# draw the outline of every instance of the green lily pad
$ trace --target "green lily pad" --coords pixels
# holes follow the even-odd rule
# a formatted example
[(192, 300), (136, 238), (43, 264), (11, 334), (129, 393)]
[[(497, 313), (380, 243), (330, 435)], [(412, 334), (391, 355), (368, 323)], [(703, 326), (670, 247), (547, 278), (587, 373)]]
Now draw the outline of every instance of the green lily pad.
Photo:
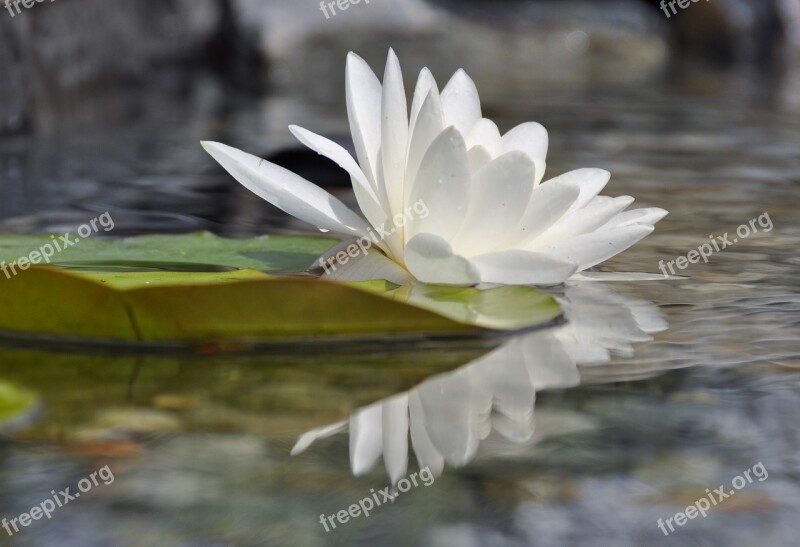
[[(86, 238), (56, 254), (53, 258), (54, 263), (79, 269), (103, 268), (103, 263), (131, 269), (146, 268), (149, 262), (153, 269), (178, 268), (197, 270), (200, 265), (241, 269), (251, 268), (275, 274), (301, 272), (306, 270), (313, 260), (339, 242), (331, 239), (305, 237), (267, 236), (245, 239), (234, 239), (222, 238), (208, 232), (200, 232), (186, 235), (151, 235), (122, 239)], [(51, 242), (51, 235), (22, 236), (0, 235), (0, 260), (11, 263)], [(0, 273), (0, 280), (6, 277)]]
[[(268, 237), (244, 240), (227, 240), (206, 233), (186, 236), (149, 236), (120, 240), (86, 240), (56, 256), (61, 267), (37, 265), (8, 278), (0, 274), (0, 330), (19, 336), (40, 336), (150, 343), (177, 342), (200, 343), (240, 341), (249, 342), (328, 337), (365, 337), (395, 334), (425, 335), (464, 334), (526, 329), (554, 320), (561, 312), (551, 296), (527, 287), (500, 287), (487, 290), (419, 285), (400, 287), (386, 282), (336, 283), (320, 280), (308, 275), (278, 275), (274, 273), (300, 272), (335, 242), (324, 238)], [(0, 259), (9, 263), (50, 241), (50, 237), (6, 237), (0, 238)]]

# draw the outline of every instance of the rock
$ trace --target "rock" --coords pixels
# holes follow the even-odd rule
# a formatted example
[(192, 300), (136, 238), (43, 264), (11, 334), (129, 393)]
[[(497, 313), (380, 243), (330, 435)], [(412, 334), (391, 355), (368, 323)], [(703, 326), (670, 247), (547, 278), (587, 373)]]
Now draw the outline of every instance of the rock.
[(113, 3), (101, 0), (61, 0), (54, 4), (36, 4), (11, 17), (5, 12), (0, 20), (0, 68), (5, 82), (0, 87), (0, 133), (21, 129), (26, 119), (38, 127), (51, 125), (54, 114), (67, 110), (76, 103), (83, 104), (89, 99), (92, 107), (107, 97), (110, 86), (126, 87), (135, 82), (140, 82), (148, 69), (163, 64), (181, 62), (196, 58), (219, 31), (223, 4), (215, 0), (118, 0)]
[(680, 41), (689, 52), (712, 60), (726, 62), (736, 61), (759, 62), (768, 62), (776, 58), (775, 54), (782, 41), (780, 3), (788, 4), (797, 0), (716, 0), (712, 2), (699, 2), (679, 11), (677, 15), (670, 15), (670, 22), (675, 22)]
[(106, 409), (97, 415), (93, 424), (97, 431), (111, 432), (115, 431), (145, 433), (160, 433), (181, 431), (183, 427), (180, 419), (165, 411), (145, 408), (131, 407), (123, 407), (121, 408)]
[(443, 85), (455, 69), (464, 66), (484, 93), (507, 92), (509, 85), (524, 83), (580, 84), (597, 81), (616, 82), (637, 82), (663, 67), (668, 57), (666, 22), (658, 13), (635, 0), (624, 0), (601, 4), (585, 1), (550, 3), (503, 4), (502, 9), (485, 1), (483, 10), (496, 17), (461, 17), (418, 0), (350, 4), (346, 11), (324, 14), (317, 3), (308, 4), (278, 0), (232, 0), (239, 26), (249, 34), (258, 36), (260, 50), (270, 66), (270, 83), (306, 93), (330, 102), (340, 100), (343, 93), (345, 55), (352, 50), (363, 56), (380, 75), (389, 44), (396, 49), (410, 82), (421, 67), (428, 66)]
[[(646, 6), (667, 23), (668, 30), (678, 41), (671, 51), (672, 58), (688, 56), (728, 62), (734, 61), (763, 62), (777, 59), (776, 52), (781, 46), (795, 56), (800, 50), (800, 0), (716, 0), (709, 2), (694, 0), (666, 0), (663, 8), (658, 0), (652, 2), (638, 2), (640, 9)], [(495, 22), (509, 19), (506, 25), (543, 13), (548, 2), (539, 0), (426, 0), (430, 3), (477, 20)], [(593, 20), (592, 25), (597, 21), (625, 18), (631, 7), (628, 2), (613, 0), (593, 3), (595, 10), (586, 10)], [(582, 1), (552, 3), (559, 7), (551, 11), (568, 13)], [(673, 1), (674, 10), (668, 6)], [(679, 7), (685, 1), (686, 7)]]
[(29, 89), (26, 84), (29, 80), (26, 76), (27, 67), (21, 61), (21, 52), (18, 43), (11, 39), (13, 22), (3, 15), (0, 19), (0, 71), (3, 75), (3, 82), (0, 86), (0, 134), (5, 132), (16, 131), (22, 128), (28, 108)]

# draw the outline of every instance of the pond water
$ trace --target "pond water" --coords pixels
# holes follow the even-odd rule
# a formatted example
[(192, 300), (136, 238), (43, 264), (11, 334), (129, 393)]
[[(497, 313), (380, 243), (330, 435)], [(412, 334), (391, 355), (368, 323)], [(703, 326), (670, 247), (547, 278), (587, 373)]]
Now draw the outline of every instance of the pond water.
[[(387, 349), (357, 345), (327, 350), (309, 345), (292, 352), (221, 356), (152, 355), (18, 344), (0, 348), (0, 392), (8, 392), (0, 445), (0, 514), (10, 520), (47, 500), (108, 465), (92, 489), (9, 537), (0, 528), (0, 544), (28, 546), (130, 546), (381, 545), (478, 546), (797, 545), (800, 531), (800, 299), (798, 295), (800, 176), (800, 85), (789, 78), (743, 73), (712, 73), (685, 67), (658, 86), (545, 88), (522, 82), (489, 82), (485, 112), (503, 128), (534, 118), (551, 133), (550, 175), (589, 165), (613, 172), (609, 195), (635, 195), (638, 205), (663, 207), (671, 212), (651, 236), (584, 279), (553, 291), (566, 309), (567, 324), (513, 338), (489, 353), (482, 343), (434, 344)], [(146, 92), (100, 131), (91, 121), (107, 117), (104, 105), (95, 105), (47, 135), (0, 140), (0, 232), (25, 233), (72, 229), (102, 211), (112, 211), (117, 226), (112, 235), (209, 230), (232, 237), (308, 229), (275, 213), (221, 172), (196, 143), (201, 139), (219, 140), (261, 154), (276, 154), (331, 187), (342, 180), (329, 166), (293, 151), (286, 125), (293, 122), (343, 139), (347, 132), (340, 91), (322, 99), (277, 93), (261, 100), (231, 96), (214, 81), (201, 78), (188, 89)], [(728, 233), (728, 247), (680, 271), (680, 279), (621, 280), (607, 272), (660, 272), (658, 263), (672, 261)], [(675, 515), (721, 486), (732, 495), (681, 525)], [(334, 515), (366, 499), (376, 507), (343, 524)]]

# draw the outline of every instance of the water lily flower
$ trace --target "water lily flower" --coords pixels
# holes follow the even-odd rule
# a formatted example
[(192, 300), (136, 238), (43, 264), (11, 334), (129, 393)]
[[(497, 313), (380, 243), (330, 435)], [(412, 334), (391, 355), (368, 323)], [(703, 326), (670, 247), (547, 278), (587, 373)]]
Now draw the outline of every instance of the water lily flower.
[(361, 57), (349, 53), (346, 70), (346, 102), (357, 161), (339, 144), (294, 125), (290, 130), (301, 143), (329, 158), (349, 173), (363, 218), (326, 191), (282, 167), (223, 144), (205, 141), (202, 146), (241, 184), (285, 212), (324, 230), (358, 240), (359, 245), (348, 245), (349, 252), (338, 249), (317, 261), (328, 277), (343, 280), (385, 279), (402, 285), (413, 281), (470, 286), (478, 283), (559, 285), (577, 272), (590, 268), (627, 249), (653, 231), (653, 225), (667, 213), (658, 207), (624, 211), (634, 200), (628, 196), (613, 198), (599, 195), (611, 176), (603, 169), (579, 169), (543, 182), (549, 138), (545, 127), (535, 122), (523, 123), (502, 135), (495, 123), (483, 117), (476, 85), (462, 69), (457, 72), (441, 92), (429, 69), (420, 71), (409, 112), (400, 65), (395, 53), (390, 50), (382, 84)]

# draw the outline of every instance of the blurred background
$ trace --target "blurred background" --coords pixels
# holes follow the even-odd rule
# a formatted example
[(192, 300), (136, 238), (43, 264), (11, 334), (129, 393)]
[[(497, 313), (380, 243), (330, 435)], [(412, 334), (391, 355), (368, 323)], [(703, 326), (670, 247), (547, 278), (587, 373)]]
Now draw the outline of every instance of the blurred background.
[[(800, 0), (718, 0), (694, 2), (673, 14), (657, 2), (638, 0), (376, 0), (323, 11), (315, 0), (58, 0), (16, 10), (12, 4), (0, 14), (0, 230), (6, 233), (54, 230), (79, 224), (90, 210), (113, 210), (120, 234), (208, 229), (231, 236), (258, 233), (284, 224), (206, 158), (197, 144), (200, 139), (220, 140), (272, 158), (329, 187), (348, 182), (321, 159), (294, 146), (285, 127), (293, 122), (349, 143), (343, 92), (344, 59), (348, 51), (358, 52), (380, 75), (388, 47), (398, 50), (409, 88), (423, 65), (431, 68), (442, 86), (456, 69), (463, 66), (479, 85), (487, 117), (495, 118), (503, 131), (524, 118), (563, 126), (561, 135), (552, 133), (555, 168), (581, 166), (561, 163), (561, 150), (591, 142), (606, 147), (599, 159), (614, 159), (635, 145), (623, 135), (668, 134), (687, 120), (697, 124), (708, 111), (720, 114), (710, 137), (697, 136), (699, 151), (731, 127), (741, 128), (741, 102), (796, 116), (800, 107)], [(692, 102), (714, 107), (698, 113)]]

